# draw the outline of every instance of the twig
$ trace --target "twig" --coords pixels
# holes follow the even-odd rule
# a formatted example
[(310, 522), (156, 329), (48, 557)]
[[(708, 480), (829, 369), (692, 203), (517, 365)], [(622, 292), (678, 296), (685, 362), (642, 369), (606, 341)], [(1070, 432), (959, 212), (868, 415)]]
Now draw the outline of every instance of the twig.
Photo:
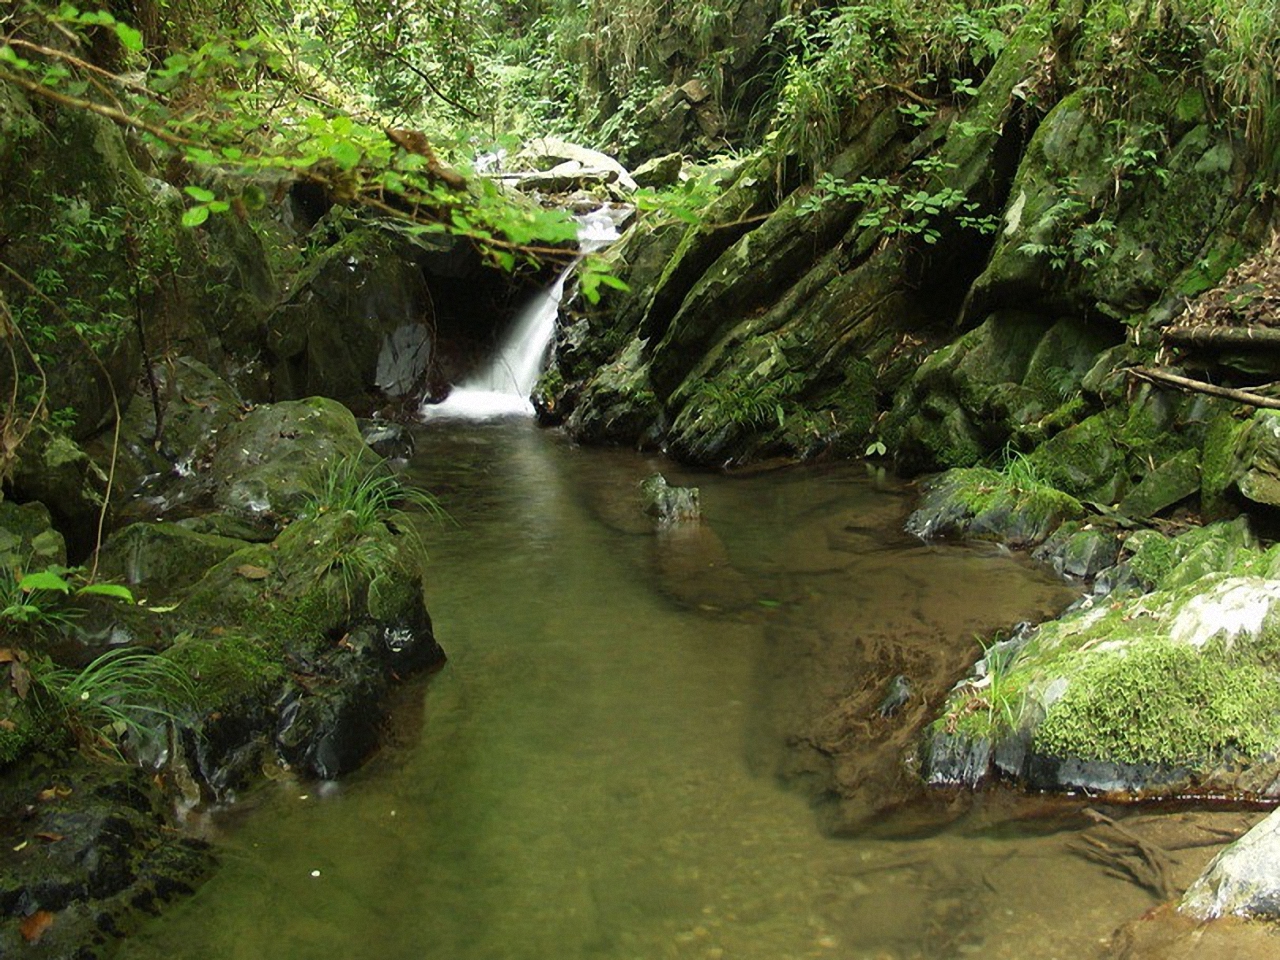
[(1247, 391), (1224, 387), (1166, 372), (1144, 367), (1137, 367), (1127, 370), (1131, 376), (1153, 383), (1170, 385), (1185, 390), (1231, 400), (1258, 408), (1280, 409), (1280, 399), (1268, 397)]

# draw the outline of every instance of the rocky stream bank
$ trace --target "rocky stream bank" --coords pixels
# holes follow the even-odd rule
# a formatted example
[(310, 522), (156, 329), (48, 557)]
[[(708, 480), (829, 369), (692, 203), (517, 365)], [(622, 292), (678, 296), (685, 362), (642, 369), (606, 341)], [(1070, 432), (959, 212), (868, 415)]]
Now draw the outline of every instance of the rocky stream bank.
[[(1280, 557), (1269, 541), (1280, 527), (1280, 419), (1266, 385), (1278, 378), (1273, 189), (1260, 189), (1242, 141), (1192, 84), (1143, 87), (1138, 125), (1107, 115), (1051, 74), (1058, 39), (1029, 28), (1015, 35), (973, 92), (914, 120), (886, 89), (860, 106), (828, 178), (818, 184), (767, 154), (681, 173), (679, 162), (635, 173), (546, 144), (516, 180), (529, 190), (631, 196), (635, 183), (704, 178), (714, 196), (693, 223), (656, 207), (607, 255), (628, 286), (570, 303), (536, 399), (543, 418), (582, 442), (650, 446), (702, 468), (855, 457), (911, 475), (935, 474), (907, 526), (922, 538), (987, 538), (1034, 553), (1085, 595), (1060, 618), (987, 636), (985, 656), (953, 689), (925, 690), (904, 667), (880, 690), (844, 675), (831, 684), (826, 745), (874, 715), (898, 732), (884, 739), (885, 777), (970, 789), (999, 778), (1024, 788), (1106, 793), (1110, 798), (1231, 796), (1271, 804), (1279, 794)], [(0, 651), (10, 679), (0, 690), (0, 949), (15, 956), (91, 957), (165, 898), (192, 890), (214, 861), (202, 842), (173, 829), (173, 805), (228, 803), (267, 770), (328, 779), (353, 769), (374, 747), (388, 685), (443, 661), (427, 614), (418, 524), (384, 459), (403, 453), (404, 433), (350, 413), (402, 413), (460, 380), (508, 317), (519, 290), (463, 242), (408, 234), (391, 223), (353, 217), (297, 183), (265, 184), (278, 200), (259, 223), (228, 218), (195, 232), (179, 230), (180, 197), (138, 146), (101, 118), (62, 110), (43, 115), (8, 88), (0, 111), (5, 161), (20, 147), (41, 178), (5, 183), (0, 210), (14, 268), (32, 274), (45, 256), (46, 223), (83, 227), (83, 210), (121, 210), (150, 225), (184, 283), (157, 283), (144, 297), (145, 328), (113, 327), (90, 346), (69, 337), (50, 346), (47, 407), (75, 418), (11, 423), (0, 554), (12, 580)], [(179, 707), (165, 699), (167, 725), (69, 709), (64, 674), (119, 649), (142, 651), (185, 676)], [(1257, 878), (1271, 820), (1185, 895), (1194, 916), (1276, 914), (1275, 879)], [(57, 585), (22, 588), (20, 575), (71, 563), (127, 586), (138, 604)], [(85, 303), (106, 303), (117, 277), (87, 268), (111, 250), (68, 254), (62, 267)], [(787, 763), (839, 796), (839, 766), (813, 740)], [(119, 750), (134, 766), (87, 761), (71, 746), (71, 729), (89, 754)], [(361, 506), (347, 495), (369, 479), (387, 495)], [(122, 692), (104, 686), (82, 702), (122, 703)], [(87, 611), (70, 625), (63, 604)], [(34, 644), (33, 619), (51, 620)], [(1244, 881), (1222, 878), (1250, 862)]]

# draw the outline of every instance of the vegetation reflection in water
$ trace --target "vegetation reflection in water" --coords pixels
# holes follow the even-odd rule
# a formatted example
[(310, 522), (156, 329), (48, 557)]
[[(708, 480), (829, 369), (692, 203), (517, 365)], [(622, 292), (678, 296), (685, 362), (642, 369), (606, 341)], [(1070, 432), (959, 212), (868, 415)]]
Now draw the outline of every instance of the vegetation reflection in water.
[[(431, 609), (450, 662), (400, 720), (402, 742), (342, 785), (282, 783), (212, 823), (226, 851), (224, 868), (208, 885), (121, 948), (125, 958), (372, 957), (411, 960), (626, 958), (896, 958), (1089, 956), (1118, 923), (1152, 905), (1152, 897), (1069, 852), (1065, 819), (1036, 820), (1026, 801), (988, 796), (943, 828), (835, 839), (823, 833), (807, 799), (777, 783), (778, 725), (790, 687), (767, 655), (771, 635), (817, 624), (946, 628), (961, 636), (975, 621), (1040, 612), (1064, 598), (1059, 586), (1011, 559), (957, 547), (926, 549), (896, 534), (901, 494), (877, 490), (855, 467), (783, 472), (741, 480), (699, 475), (706, 521), (724, 550), (709, 579), (652, 534), (635, 498), (639, 479), (671, 464), (629, 453), (581, 450), (523, 423), (433, 426), (421, 436), (413, 476), (438, 494), (457, 522), (427, 533), (432, 562)], [(754, 593), (751, 604), (732, 612), (722, 602), (726, 578)], [(882, 525), (847, 534), (858, 516)]]

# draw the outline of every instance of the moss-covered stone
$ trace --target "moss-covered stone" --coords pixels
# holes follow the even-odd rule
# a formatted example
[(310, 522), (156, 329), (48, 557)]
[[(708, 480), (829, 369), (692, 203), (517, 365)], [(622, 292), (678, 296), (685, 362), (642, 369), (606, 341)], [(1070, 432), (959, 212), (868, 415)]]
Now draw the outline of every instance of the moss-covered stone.
[(246, 546), (242, 540), (195, 532), (179, 524), (161, 523), (136, 523), (112, 535), (99, 552), (99, 571), (108, 578), (119, 579), (135, 588), (138, 594), (152, 601), (175, 596), (193, 584), (217, 563)]
[(38, 502), (19, 504), (9, 501), (0, 501), (0, 571), (26, 571), (43, 569), (51, 565), (65, 565), (67, 561), (65, 539), (53, 528), (50, 513), (44, 505)]
[(1234, 486), (1242, 496), (1255, 503), (1271, 506), (1280, 506), (1280, 410), (1257, 410), (1249, 423), (1236, 434), (1233, 460), (1226, 475), (1234, 480)]
[(1189, 767), (1211, 765), (1239, 757), (1255, 757), (1276, 746), (1280, 732), (1280, 685), (1272, 673), (1256, 663), (1235, 661), (1218, 648), (1206, 651), (1154, 637), (1131, 648), (1095, 656), (1073, 676), (1066, 692), (1036, 731), (1034, 748), (1049, 755), (1117, 763)]
[(1035, 450), (1029, 457), (1046, 482), (1077, 497), (1106, 504), (1115, 503), (1127, 482), (1123, 454), (1115, 442), (1107, 417), (1098, 413), (1062, 431)]
[(984, 468), (952, 469), (930, 484), (920, 506), (907, 521), (907, 531), (927, 539), (937, 536), (958, 536), (998, 540), (1016, 547), (1030, 547), (1041, 543), (1064, 522), (1084, 517), (1085, 509), (1074, 497), (1041, 483), (1018, 483), (1002, 472)]
[(1119, 506), (1120, 512), (1133, 517), (1151, 517), (1198, 492), (1201, 487), (1199, 452), (1193, 449), (1183, 451), (1160, 464), (1127, 492)]
[(381, 461), (365, 444), (354, 416), (338, 402), (315, 396), (306, 400), (288, 401), (258, 408), (224, 433), (211, 469), (214, 504), (239, 519), (270, 529), (299, 514), (322, 479), (324, 468), (342, 462), (364, 463), (372, 471)]

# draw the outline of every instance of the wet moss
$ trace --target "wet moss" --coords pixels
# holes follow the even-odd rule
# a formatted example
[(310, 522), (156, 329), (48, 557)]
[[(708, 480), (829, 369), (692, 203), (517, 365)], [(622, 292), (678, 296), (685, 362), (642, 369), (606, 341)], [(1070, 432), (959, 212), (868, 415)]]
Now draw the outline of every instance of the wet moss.
[(1217, 516), (1229, 511), (1229, 505), (1226, 500), (1226, 492), (1233, 481), (1232, 468), (1237, 440), (1248, 425), (1224, 413), (1213, 418), (1208, 427), (1203, 441), (1201, 471), (1201, 499), (1203, 511), (1211, 516)]
[(193, 678), (195, 693), (194, 708), (198, 714), (205, 714), (225, 708), (246, 698), (256, 698), (272, 690), (285, 676), (280, 647), (271, 641), (271, 636), (255, 636), (239, 633), (227, 633), (219, 635), (196, 636), (184, 633), (164, 654), (183, 668)]
[(1034, 747), (1043, 754), (1122, 763), (1197, 766), (1236, 757), (1251, 758), (1273, 747), (1280, 732), (1280, 685), (1272, 672), (1253, 662), (1234, 662), (1218, 647), (1201, 651), (1160, 638), (1149, 638), (1145, 642), (1093, 657), (1073, 676), (1069, 688), (1035, 732)]

